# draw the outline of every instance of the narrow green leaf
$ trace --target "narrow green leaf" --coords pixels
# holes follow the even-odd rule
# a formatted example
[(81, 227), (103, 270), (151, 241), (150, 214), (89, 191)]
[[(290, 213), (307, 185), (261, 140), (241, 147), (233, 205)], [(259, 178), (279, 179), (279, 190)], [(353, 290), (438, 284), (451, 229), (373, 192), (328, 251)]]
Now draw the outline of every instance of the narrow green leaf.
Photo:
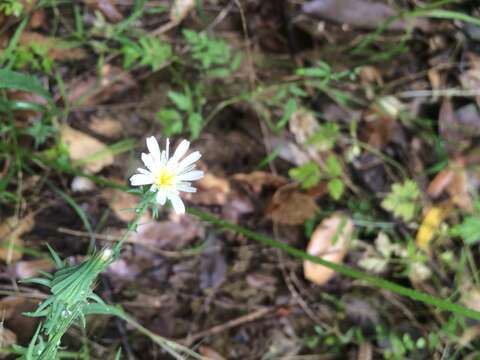
[(9, 89), (25, 91), (34, 93), (39, 95), (51, 102), (52, 100), (50, 95), (43, 87), (38, 80), (34, 77), (17, 72), (6, 69), (0, 69), (0, 89)]

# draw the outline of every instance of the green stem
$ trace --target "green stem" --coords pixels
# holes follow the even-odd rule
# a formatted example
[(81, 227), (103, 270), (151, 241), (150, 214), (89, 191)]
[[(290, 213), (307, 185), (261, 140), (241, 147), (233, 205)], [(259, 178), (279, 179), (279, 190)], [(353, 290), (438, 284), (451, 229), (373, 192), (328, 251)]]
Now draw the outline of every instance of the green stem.
[(439, 309), (462, 315), (476, 320), (480, 320), (480, 312), (433, 296), (426, 293), (420, 292), (374, 276), (368, 274), (351, 268), (344, 265), (331, 262), (309, 254), (303, 251), (269, 237), (218, 218), (206, 212), (192, 208), (187, 211), (193, 215), (203, 220), (222, 228), (234, 231), (260, 243), (283, 251), (295, 257), (310, 261), (317, 264), (324, 266), (350, 278), (362, 280), (375, 287), (382, 288), (438, 308)]

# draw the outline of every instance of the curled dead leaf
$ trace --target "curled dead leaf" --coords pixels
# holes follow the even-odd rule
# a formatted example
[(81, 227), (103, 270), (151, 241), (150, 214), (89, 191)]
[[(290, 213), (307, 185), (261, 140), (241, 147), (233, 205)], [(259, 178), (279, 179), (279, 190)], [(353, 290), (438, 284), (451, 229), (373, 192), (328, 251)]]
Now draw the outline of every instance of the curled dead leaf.
[(91, 173), (97, 173), (105, 167), (112, 164), (114, 160), (114, 157), (107, 145), (89, 135), (65, 125), (61, 126), (60, 135), (61, 139), (68, 147), (71, 160), (80, 162), (85, 171)]
[(190, 12), (195, 6), (195, 0), (175, 0), (173, 4), (172, 5), (169, 16), (170, 16), (170, 21), (174, 23), (178, 23), (182, 21), (183, 19), (187, 17)]
[(307, 220), (313, 218), (318, 209), (315, 198), (305, 193), (299, 188), (297, 184), (289, 184), (280, 188), (276, 191), (266, 209), (266, 215), (276, 223), (288, 225), (298, 225), (302, 224)]
[[(352, 220), (346, 216), (341, 214), (335, 214), (330, 217), (323, 220), (314, 231), (307, 247), (307, 253), (311, 255), (317, 256), (325, 260), (336, 263), (341, 263), (347, 252), (349, 242), (352, 237), (354, 229), (354, 224)], [(322, 285), (329, 281), (334, 276), (335, 271), (324, 266), (307, 261), (304, 261), (304, 274), (305, 278), (318, 285)]]
[(84, 0), (85, 4), (90, 7), (101, 12), (108, 20), (113, 22), (117, 22), (123, 19), (123, 16), (117, 8), (113, 0)]
[(0, 259), (1, 259), (8, 263), (19, 260), (22, 256), (21, 246), (23, 246), (23, 242), (21, 238), (22, 235), (32, 230), (35, 223), (33, 213), (21, 219), (15, 216), (10, 217), (4, 220), (0, 225), (0, 240), (1, 244), (0, 251)]
[(233, 180), (240, 182), (246, 183), (255, 193), (260, 193), (264, 187), (269, 187), (278, 188), (287, 184), (288, 181), (285, 177), (262, 171), (256, 171), (246, 174), (241, 173), (233, 175)]

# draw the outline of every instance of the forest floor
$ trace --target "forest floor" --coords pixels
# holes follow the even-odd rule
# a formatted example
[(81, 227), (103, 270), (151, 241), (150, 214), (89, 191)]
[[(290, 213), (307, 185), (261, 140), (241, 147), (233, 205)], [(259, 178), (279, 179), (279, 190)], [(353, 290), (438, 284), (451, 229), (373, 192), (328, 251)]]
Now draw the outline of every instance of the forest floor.
[[(74, 325), (64, 339), (64, 358), (113, 359), (120, 347), (124, 359), (171, 359), (155, 339), (155, 334), (182, 344), (206, 359), (475, 359), (480, 357), (480, 315), (464, 316), (468, 311), (480, 310), (479, 242), (480, 238), (480, 151), (480, 8), (476, 1), (262, 0), (82, 0), (10, 0), (0, 3), (0, 298), (2, 354), (11, 358), (11, 344), (28, 345), (40, 320), (24, 316), (49, 294), (44, 287), (18, 282), (42, 271), (54, 271), (46, 243), (71, 265), (83, 261), (94, 243), (98, 248), (118, 241), (134, 217), (139, 199), (127, 181), (140, 165), (148, 136), (156, 136), (162, 148), (169, 137), (173, 147), (185, 138), (202, 156), (198, 166), (206, 175), (194, 184), (198, 192), (183, 195), (188, 214), (178, 216), (169, 204), (143, 216), (138, 227), (128, 237), (120, 257), (99, 277), (95, 292), (109, 304), (118, 305), (149, 333), (127, 322), (108, 316), (87, 317), (87, 329)], [(305, 252), (341, 266), (337, 271), (305, 260)]]

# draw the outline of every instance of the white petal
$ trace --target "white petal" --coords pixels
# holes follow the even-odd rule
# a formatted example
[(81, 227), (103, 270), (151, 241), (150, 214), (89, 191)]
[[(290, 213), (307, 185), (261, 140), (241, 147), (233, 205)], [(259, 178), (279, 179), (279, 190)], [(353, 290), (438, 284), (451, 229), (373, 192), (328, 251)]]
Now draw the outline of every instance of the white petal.
[(174, 210), (177, 214), (184, 214), (185, 212), (185, 206), (183, 202), (178, 194), (172, 194), (171, 192), (168, 196), (169, 200), (170, 200)]
[(146, 138), (147, 147), (150, 153), (154, 160), (158, 163), (160, 163), (161, 152), (160, 151), (159, 145), (155, 137), (153, 136)]
[(131, 185), (135, 186), (148, 185), (153, 183), (154, 181), (154, 179), (150, 176), (149, 176), (142, 174), (134, 174), (130, 179)]
[(137, 171), (142, 174), (149, 176), (152, 176), (153, 178), (153, 174), (149, 171), (142, 168), (137, 168)]
[(142, 153), (141, 158), (145, 165), (151, 172), (155, 172), (156, 166), (155, 162), (151, 154)]
[(180, 172), (187, 167), (200, 159), (201, 155), (198, 151), (196, 151), (192, 153), (185, 158), (178, 164), (177, 171)]
[(185, 183), (183, 184), (181, 183), (176, 185), (176, 189), (179, 191), (186, 192), (194, 193), (198, 190), (190, 185), (189, 183)]
[(193, 171), (187, 172), (177, 176), (178, 181), (193, 181), (201, 179), (204, 175), (204, 172), (199, 170), (197, 170)]
[(156, 200), (161, 206), (165, 205), (167, 197), (166, 194), (167, 193), (163, 190), (159, 190), (156, 196)]
[(175, 164), (185, 155), (189, 148), (190, 144), (190, 142), (186, 140), (182, 140), (180, 144), (177, 147), (172, 157), (169, 162), (169, 164)]
[(167, 162), (169, 158), (169, 148), (170, 142), (168, 137), (166, 140), (166, 151), (165, 149), (166, 157)]

